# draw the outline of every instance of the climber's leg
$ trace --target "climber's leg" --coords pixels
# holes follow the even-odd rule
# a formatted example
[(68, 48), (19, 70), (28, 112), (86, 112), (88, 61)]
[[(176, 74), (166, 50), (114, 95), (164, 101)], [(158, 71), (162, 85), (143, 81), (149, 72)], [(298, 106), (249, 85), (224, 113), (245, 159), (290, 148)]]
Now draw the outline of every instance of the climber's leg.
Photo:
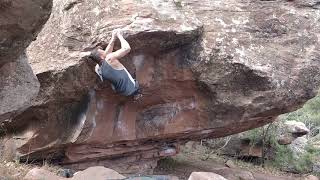
[(136, 101), (142, 97), (143, 96), (140, 85), (139, 84), (137, 80), (135, 80), (135, 85), (137, 89), (132, 95), (135, 101)]

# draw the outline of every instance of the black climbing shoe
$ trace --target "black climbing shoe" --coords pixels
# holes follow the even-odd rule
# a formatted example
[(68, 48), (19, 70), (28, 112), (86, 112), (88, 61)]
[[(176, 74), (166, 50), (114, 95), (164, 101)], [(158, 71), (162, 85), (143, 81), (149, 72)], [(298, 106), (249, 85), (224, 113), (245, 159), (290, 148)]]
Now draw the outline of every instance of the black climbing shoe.
[(143, 95), (140, 93), (137, 94), (133, 96), (134, 102), (136, 102), (140, 101)]
[(73, 174), (76, 172), (70, 169), (61, 169), (57, 172), (57, 176), (58, 175), (62, 177), (69, 178), (73, 177)]

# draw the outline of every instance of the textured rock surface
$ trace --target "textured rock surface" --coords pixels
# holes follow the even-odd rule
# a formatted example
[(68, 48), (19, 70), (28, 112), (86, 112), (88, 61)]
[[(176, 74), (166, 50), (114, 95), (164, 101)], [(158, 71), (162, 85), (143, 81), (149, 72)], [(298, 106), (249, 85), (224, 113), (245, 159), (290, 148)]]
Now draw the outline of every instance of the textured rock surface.
[(23, 52), (18, 58), (14, 59), (10, 62), (4, 63), (0, 68), (0, 123), (9, 123), (13, 117), (27, 108), (31, 105), (30, 103), (31, 99), (35, 97), (39, 90), (40, 85), (29, 64), (26, 56)]
[[(320, 79), (319, 74), (319, 14), (316, 5), (293, 1), (242, 1), (238, 0), (224, 1), (195, 0), (183, 1), (163, 1), (159, 0), (145, 1), (124, 0), (120, 1), (88, 1), (54, 0), (53, 14), (38, 38), (28, 50), (32, 66), (41, 84), (40, 93), (25, 112), (13, 120), (22, 127), (14, 137), (17, 154), (24, 160), (43, 159), (52, 160), (77, 169), (82, 169), (94, 165), (102, 165), (111, 167), (121, 172), (140, 172), (155, 166), (155, 160), (164, 156), (173, 155), (179, 151), (179, 144), (191, 139), (225, 136), (263, 125), (274, 120), (277, 115), (293, 110), (315, 95)], [(93, 71), (93, 65), (82, 58), (82, 52), (88, 51), (98, 44), (105, 45), (113, 28), (122, 28), (126, 30), (126, 36), (132, 47), (130, 55), (122, 60), (130, 72), (136, 74), (145, 94), (141, 102), (135, 103), (131, 99), (114, 94), (107, 83), (101, 85)]]
[(279, 129), (278, 143), (282, 145), (285, 145), (290, 144), (297, 138), (305, 135), (309, 133), (310, 131), (303, 122), (291, 121), (286, 121)]
[(102, 167), (96, 166), (98, 167), (91, 167), (83, 171), (77, 172), (71, 179), (75, 180), (79, 180), (92, 179), (97, 180), (114, 179), (122, 179), (126, 178), (126, 177), (111, 169), (105, 168), (106, 167)]
[(27, 108), (31, 105), (30, 102), (37, 94), (39, 90), (39, 83), (32, 71), (25, 54), (25, 50), (31, 41), (35, 40), (36, 37), (43, 25), (49, 17), (51, 11), (52, 1), (50, 0), (35, 1), (31, 0), (27, 0), (22, 3), (18, 0), (4, 0), (0, 2), (0, 123), (10, 123), (13, 117)]
[(28, 172), (24, 178), (24, 180), (64, 180), (68, 179), (73, 180), (85, 180), (90, 179), (99, 180), (103, 180), (114, 179), (112, 180), (118, 179), (122, 179), (126, 178), (126, 177), (111, 169), (110, 169), (103, 167), (98, 166), (94, 167), (91, 167), (82, 171), (76, 172), (72, 178), (66, 178), (58, 176), (52, 172), (49, 171), (41, 168), (34, 168)]
[(227, 179), (220, 175), (210, 172), (193, 172), (190, 176), (188, 180), (227, 180)]
[(308, 144), (308, 139), (307, 141), (306, 137), (299, 137), (295, 139), (289, 146), (289, 147), (293, 153), (293, 156), (298, 159), (302, 154), (306, 153), (306, 149), (305, 148)]
[(54, 173), (44, 169), (38, 168), (34, 168), (30, 170), (23, 179), (26, 180), (39, 180), (43, 179), (48, 180), (60, 180), (65, 179), (67, 178), (63, 178), (56, 175)]

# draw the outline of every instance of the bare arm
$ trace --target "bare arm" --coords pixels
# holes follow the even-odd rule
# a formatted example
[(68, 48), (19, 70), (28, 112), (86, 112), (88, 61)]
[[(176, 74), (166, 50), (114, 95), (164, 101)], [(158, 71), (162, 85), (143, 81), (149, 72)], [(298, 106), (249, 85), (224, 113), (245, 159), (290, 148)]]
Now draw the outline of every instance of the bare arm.
[(114, 31), (113, 30), (111, 39), (108, 45), (105, 50), (106, 54), (112, 53), (115, 41), (116, 41), (117, 31)]
[(130, 45), (129, 44), (123, 37), (120, 31), (117, 32), (117, 37), (119, 38), (121, 45), (121, 49), (118, 50), (109, 54), (107, 54), (106, 59), (106, 60), (113, 59), (118, 59), (123, 57), (129, 53), (131, 49)]

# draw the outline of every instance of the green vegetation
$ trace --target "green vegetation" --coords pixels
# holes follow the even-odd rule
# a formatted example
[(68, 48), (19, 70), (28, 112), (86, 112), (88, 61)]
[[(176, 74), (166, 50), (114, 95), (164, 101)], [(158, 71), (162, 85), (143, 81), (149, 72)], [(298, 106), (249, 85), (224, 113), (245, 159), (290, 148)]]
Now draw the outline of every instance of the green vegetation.
[(158, 168), (160, 168), (164, 170), (174, 170), (178, 165), (179, 167), (179, 162), (174, 159), (170, 157), (169, 157), (162, 159), (158, 161)]
[(272, 166), (280, 169), (285, 171), (289, 171), (299, 173), (310, 173), (312, 170), (312, 166), (315, 161), (316, 157), (320, 155), (318, 150), (313, 147), (314, 146), (308, 145), (307, 145), (305, 149), (307, 151), (299, 156), (300, 157), (295, 157), (289, 147), (287, 146), (276, 144), (275, 151), (275, 157), (271, 160), (268, 161), (268, 164)]
[[(278, 121), (272, 124), (245, 132), (244, 136), (249, 139), (252, 146), (253, 146), (260, 142), (263, 142), (263, 146), (273, 150), (274, 154), (273, 157), (265, 157), (268, 159), (265, 163), (269, 166), (275, 167), (281, 169), (285, 171), (291, 171), (299, 173), (308, 173), (312, 171), (312, 166), (316, 160), (320, 157), (320, 150), (313, 146), (314, 141), (319, 141), (320, 139), (316, 137), (319, 136), (320, 124), (320, 96), (317, 96), (306, 103), (302, 108), (290, 113), (280, 116)], [(286, 145), (282, 145), (278, 144), (276, 135), (277, 129), (281, 123), (283, 123), (286, 121), (299, 121), (305, 123), (310, 130), (308, 137), (308, 143), (305, 148), (304, 147), (305, 152), (298, 156), (294, 156), (294, 152)]]
[(182, 8), (183, 7), (182, 4), (181, 0), (175, 0), (172, 2), (174, 2), (177, 8)]
[(296, 111), (289, 113), (283, 115), (279, 117), (281, 120), (288, 121), (293, 120), (302, 122), (311, 130), (310, 135), (310, 136), (314, 136), (319, 133), (320, 127), (320, 95), (319, 95), (314, 98), (308, 101), (303, 107), (304, 108), (299, 109)]
[(267, 159), (265, 163), (266, 166), (271, 166), (280, 169), (284, 171), (289, 171), (299, 173), (308, 173), (312, 171), (312, 166), (315, 162), (318, 156), (320, 158), (320, 150), (309, 144), (304, 148), (305, 152), (298, 156), (294, 156), (294, 154), (290, 148), (286, 145), (282, 145), (278, 144), (275, 131), (277, 125), (270, 125), (269, 132), (263, 135), (266, 130), (266, 127), (263, 127), (252, 130), (245, 133), (250, 140), (252, 146), (256, 145), (259, 142), (264, 138), (266, 139), (264, 146), (264, 151), (268, 151), (268, 149), (272, 149), (274, 155), (266, 157), (262, 157), (262, 159)]

